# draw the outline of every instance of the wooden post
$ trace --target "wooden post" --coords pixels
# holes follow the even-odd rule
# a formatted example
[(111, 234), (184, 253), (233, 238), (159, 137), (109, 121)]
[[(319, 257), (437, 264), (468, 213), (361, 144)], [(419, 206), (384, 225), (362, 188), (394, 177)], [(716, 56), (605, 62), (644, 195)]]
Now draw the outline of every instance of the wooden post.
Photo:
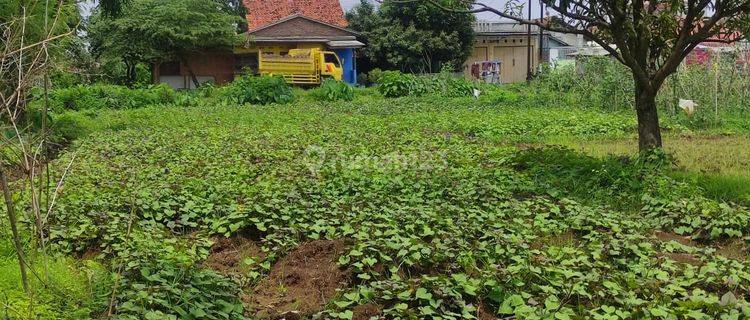
[(714, 53), (712, 58), (714, 75), (714, 99), (715, 115), (716, 121), (718, 124), (719, 118), (718, 95), (719, 87), (719, 64), (720, 54), (717, 49)]
[(158, 61), (153, 62), (152, 65), (152, 82), (153, 84), (157, 84), (159, 83), (160, 75), (160, 61), (156, 60)]
[[(527, 75), (526, 79), (528, 83), (532, 80), (532, 58), (531, 35), (531, 24), (527, 24)], [(528, 7), (528, 20), (531, 20), (532, 11), (531, 4), (531, 0), (527, 1)]]

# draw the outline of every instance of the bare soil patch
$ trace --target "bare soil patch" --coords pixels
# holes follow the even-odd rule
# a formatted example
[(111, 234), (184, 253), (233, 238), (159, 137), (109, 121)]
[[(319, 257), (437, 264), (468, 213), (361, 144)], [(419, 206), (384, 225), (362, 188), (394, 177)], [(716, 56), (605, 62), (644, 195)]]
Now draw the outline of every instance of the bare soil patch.
[(483, 302), (479, 302), (477, 308), (477, 319), (482, 320), (495, 320), (496, 318), (493, 313), (488, 310), (491, 310), (491, 308), (486, 306)]
[(693, 241), (690, 237), (682, 236), (672, 233), (661, 231), (655, 231), (653, 234), (656, 238), (663, 242), (675, 241), (683, 245), (687, 246), (698, 247), (698, 244)]
[[(740, 261), (744, 261), (750, 259), (750, 248), (742, 240), (736, 239), (735, 240), (723, 243), (715, 243), (703, 245), (693, 241), (690, 237), (682, 236), (672, 233), (661, 231), (655, 231), (653, 234), (657, 239), (663, 242), (675, 241), (683, 245), (700, 248), (712, 248), (716, 249), (716, 254), (720, 255), (726, 258)], [(662, 255), (675, 261), (695, 265), (700, 265), (701, 263), (695, 254), (679, 253), (665, 253)]]
[[(655, 238), (662, 242), (667, 242), (674, 241), (685, 246), (698, 247), (700, 246), (689, 237), (683, 236), (668, 232), (657, 230), (652, 233)], [(658, 256), (669, 259), (681, 264), (687, 264), (695, 266), (701, 265), (702, 263), (699, 257), (694, 254), (686, 253), (661, 252)]]
[(700, 259), (696, 255), (692, 254), (684, 253), (662, 253), (662, 256), (681, 264), (689, 264), (695, 266), (700, 266), (702, 263)]
[(343, 241), (318, 240), (302, 244), (289, 254), (277, 262), (271, 269), (269, 276), (262, 280), (245, 298), (257, 318), (270, 319), (286, 318), (284, 319), (303, 318), (322, 310), (325, 306), (336, 293), (336, 289), (345, 287), (349, 281), (350, 276), (348, 272), (340, 269), (337, 263), (339, 257), (343, 252), (345, 248)]
[(245, 259), (252, 259), (257, 262), (265, 259), (265, 254), (258, 243), (243, 235), (239, 235), (231, 238), (219, 237), (213, 238), (214, 244), (211, 248), (211, 252), (203, 265), (224, 275), (235, 275), (244, 273), (250, 266), (245, 264)]
[(367, 320), (373, 317), (379, 317), (382, 311), (382, 307), (374, 303), (368, 303), (366, 304), (360, 305), (354, 308), (353, 311), (354, 315), (353, 316), (353, 320)]
[(89, 247), (83, 252), (78, 254), (78, 258), (82, 260), (97, 260), (102, 254), (102, 249), (99, 247), (94, 245), (94, 246)]
[(738, 239), (731, 242), (717, 246), (717, 253), (727, 258), (736, 260), (741, 261), (745, 261), (750, 259), (750, 248), (741, 240)]

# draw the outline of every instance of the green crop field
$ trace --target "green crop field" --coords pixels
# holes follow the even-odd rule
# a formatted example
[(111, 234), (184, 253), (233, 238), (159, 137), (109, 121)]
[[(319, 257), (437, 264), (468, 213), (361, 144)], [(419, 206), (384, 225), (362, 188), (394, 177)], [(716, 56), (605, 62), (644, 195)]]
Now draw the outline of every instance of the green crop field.
[[(486, 98), (452, 98), (431, 94), (416, 97), (384, 98), (374, 91), (357, 89), (354, 100), (329, 102), (295, 90), (296, 101), (286, 104), (250, 105), (220, 102), (195, 94), (173, 103), (138, 108), (65, 111), (59, 116), (74, 124), (77, 137), (52, 163), (53, 182), (65, 177), (48, 224), (52, 269), (55, 282), (72, 284), (43, 296), (31, 309), (19, 288), (10, 297), (0, 297), (0, 314), (11, 318), (80, 319), (83, 315), (53, 310), (81, 310), (92, 318), (143, 319), (240, 319), (244, 318), (421, 319), (736, 319), (750, 317), (750, 262), (748, 255), (750, 212), (739, 196), (727, 200), (704, 186), (705, 163), (713, 163), (743, 186), (750, 178), (747, 173), (747, 133), (739, 130), (719, 147), (713, 143), (677, 138), (685, 129), (668, 119), (667, 153), (635, 155), (635, 117), (629, 111), (527, 106), (524, 96), (504, 103)], [(1, 270), (15, 270), (9, 240), (3, 240)], [(0, 275), (0, 289), (19, 282), (15, 271)]]

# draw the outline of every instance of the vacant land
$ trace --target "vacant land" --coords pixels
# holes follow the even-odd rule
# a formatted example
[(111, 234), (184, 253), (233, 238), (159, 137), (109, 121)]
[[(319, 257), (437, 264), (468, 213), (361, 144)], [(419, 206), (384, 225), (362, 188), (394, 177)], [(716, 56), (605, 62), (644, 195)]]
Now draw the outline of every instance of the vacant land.
[[(79, 306), (95, 317), (110, 314), (122, 319), (209, 319), (322, 317), (348, 319), (389, 318), (428, 318), (617, 319), (659, 318), (734, 319), (750, 316), (750, 263), (746, 244), (750, 211), (741, 205), (719, 201), (689, 179), (675, 178), (670, 158), (663, 155), (604, 157), (608, 152), (632, 156), (634, 120), (632, 114), (570, 108), (520, 108), (509, 105), (491, 105), (469, 98), (417, 97), (386, 99), (366, 90), (351, 102), (318, 102), (305, 96), (288, 105), (246, 106), (201, 103), (122, 110), (68, 112), (84, 132), (52, 165), (58, 177), (70, 166), (54, 214), (50, 215), (51, 252), (64, 252), (89, 262), (54, 262), (95, 280), (84, 281), (77, 301), (97, 302)], [(686, 172), (702, 174), (716, 158), (719, 173), (745, 177), (747, 136), (726, 138), (667, 139)], [(574, 141), (575, 150), (544, 146), (552, 140)]]

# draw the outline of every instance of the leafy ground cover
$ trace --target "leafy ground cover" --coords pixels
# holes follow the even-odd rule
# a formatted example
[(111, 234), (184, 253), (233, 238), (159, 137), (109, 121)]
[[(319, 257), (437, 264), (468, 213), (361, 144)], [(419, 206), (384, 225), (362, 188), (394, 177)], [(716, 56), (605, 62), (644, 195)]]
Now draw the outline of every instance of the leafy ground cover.
[[(323, 102), (305, 95), (286, 105), (232, 105), (199, 98), (187, 104), (64, 114), (84, 133), (53, 163), (58, 175), (72, 163), (50, 222), (51, 251), (96, 258), (111, 272), (107, 297), (88, 313), (93, 317), (106, 315), (110, 304), (117, 319), (339, 318), (343, 319), (398, 318), (640, 319), (739, 319), (750, 316), (750, 262), (748, 258), (750, 211), (742, 205), (717, 201), (692, 181), (672, 178), (670, 156), (659, 154), (631, 157), (592, 156), (568, 148), (538, 146), (558, 138), (588, 141), (631, 138), (636, 124), (631, 113), (590, 109), (533, 107), (533, 96), (505, 91), (476, 99), (427, 96), (384, 99), (372, 90), (359, 91), (353, 101)], [(666, 122), (675, 134), (684, 129)]]

